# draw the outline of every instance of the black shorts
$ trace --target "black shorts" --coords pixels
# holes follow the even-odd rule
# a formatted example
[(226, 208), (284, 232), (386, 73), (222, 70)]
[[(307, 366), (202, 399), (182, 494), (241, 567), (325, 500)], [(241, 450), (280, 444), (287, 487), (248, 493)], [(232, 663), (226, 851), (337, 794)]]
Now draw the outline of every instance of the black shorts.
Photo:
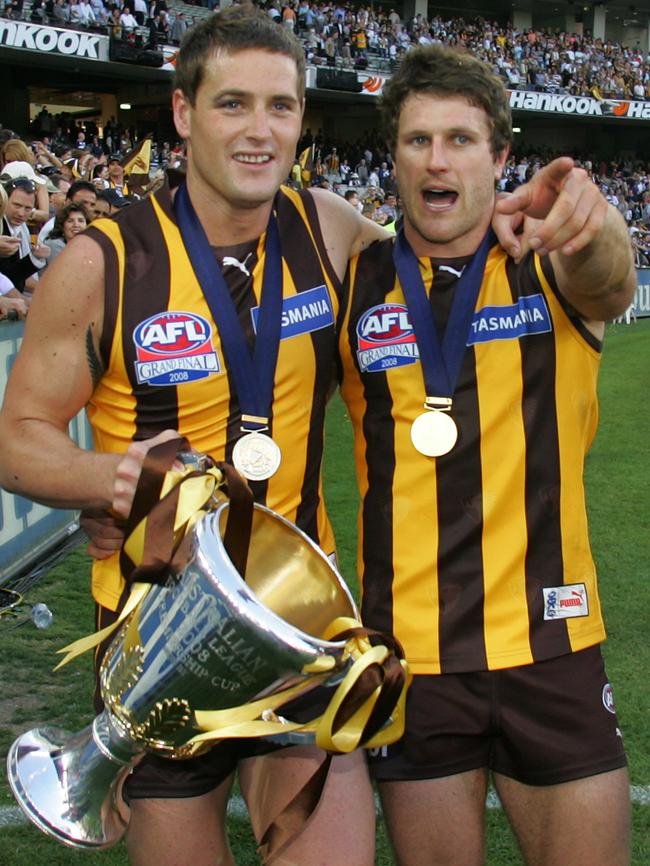
[(153, 799), (186, 798), (201, 796), (213, 790), (235, 771), (239, 762), (246, 758), (271, 752), (283, 747), (275, 745), (263, 740), (249, 738), (224, 741), (215, 745), (206, 753), (194, 758), (178, 760), (165, 758), (155, 754), (147, 754), (127, 778), (123, 790), (127, 802), (134, 799)]
[(582, 651), (527, 666), (496, 671), (438, 675), (416, 675), (407, 697), (405, 734), (398, 743), (368, 751), (371, 775), (378, 781), (402, 781), (440, 778), (480, 768), (487, 768), (528, 785), (552, 785), (616, 769), (627, 765), (613, 700), (599, 645)]
[[(135, 767), (124, 784), (125, 799), (145, 799), (184, 798), (200, 796), (212, 791), (233, 773), (239, 762), (247, 758), (266, 754), (288, 747), (259, 738), (238, 738), (218, 742), (206, 753), (193, 758), (179, 760), (166, 758), (154, 753), (147, 754)], [(316, 686), (305, 696), (300, 696), (282, 706), (278, 712), (295, 722), (305, 722), (323, 713), (332, 695), (330, 690)], [(102, 659), (114, 635), (100, 644), (95, 654), (95, 685), (94, 706), (98, 713), (103, 710), (98, 674)], [(116, 621), (118, 614), (96, 604), (96, 629), (101, 629)]]

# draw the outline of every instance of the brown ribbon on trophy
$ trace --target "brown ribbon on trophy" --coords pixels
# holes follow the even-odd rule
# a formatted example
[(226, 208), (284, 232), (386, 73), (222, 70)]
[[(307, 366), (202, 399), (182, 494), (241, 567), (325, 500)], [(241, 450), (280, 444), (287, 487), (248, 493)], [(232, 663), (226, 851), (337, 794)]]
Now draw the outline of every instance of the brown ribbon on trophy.
[(135, 563), (126, 551), (127, 541), (120, 553), (120, 569), (127, 585), (127, 594), (135, 582), (165, 583), (169, 576), (170, 568), (174, 573), (183, 567), (182, 542), (187, 536), (186, 526), (179, 543), (174, 527), (182, 486), (192, 479), (205, 477), (207, 470), (213, 469), (224, 477), (222, 481), (215, 473), (215, 487), (225, 483), (230, 503), (223, 544), (239, 574), (244, 578), (253, 512), (253, 494), (245, 480), (230, 464), (213, 461), (210, 457), (201, 456), (205, 469), (187, 472), (171, 490), (163, 495), (165, 479), (179, 454), (191, 451), (186, 438), (176, 438), (151, 448), (146, 456), (125, 530), (125, 535), (128, 540), (141, 522), (145, 523), (143, 548), (140, 561)]

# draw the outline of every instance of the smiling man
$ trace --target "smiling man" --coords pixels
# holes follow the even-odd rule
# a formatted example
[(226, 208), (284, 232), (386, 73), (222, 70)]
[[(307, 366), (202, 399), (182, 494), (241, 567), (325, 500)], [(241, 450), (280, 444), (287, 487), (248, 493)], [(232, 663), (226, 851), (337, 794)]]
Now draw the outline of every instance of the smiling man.
[[(322, 498), (321, 467), (324, 410), (333, 372), (340, 285), (349, 257), (383, 233), (337, 196), (279, 189), (293, 162), (304, 109), (304, 56), (299, 42), (253, 8), (233, 7), (188, 31), (179, 55), (173, 105), (176, 127), (187, 144), (187, 175), (181, 183), (122, 211), (114, 220), (99, 220), (64, 251), (43, 280), (43, 301), (36, 304), (6, 394), (2, 425), (16, 445), (2, 449), (2, 485), (54, 506), (94, 509), (127, 517), (147, 448), (177, 430), (197, 449), (251, 472), (242, 445), (255, 433), (273, 454), (271, 477), (250, 481), (255, 498), (294, 522), (332, 555), (335, 543)], [(132, 814), (127, 840), (131, 863), (140, 866), (232, 864), (225, 829), (225, 810), (232, 773), (252, 745), (250, 741), (217, 746), (203, 757), (181, 762), (148, 755), (125, 784)], [(274, 864), (309, 863), (313, 866), (372, 866), (374, 859), (374, 804), (363, 755), (334, 757), (320, 805), (300, 836), (273, 859)], [(322, 762), (323, 752), (303, 748), (282, 750), (262, 765), (243, 762), (240, 778), (258, 837)], [(112, 620), (123, 604), (125, 589), (116, 553), (95, 563), (92, 578), (99, 624)], [(87, 404), (96, 451), (80, 451), (67, 435), (69, 419)], [(261, 395), (250, 394), (235, 369), (261, 340), (267, 360), (256, 372)], [(278, 333), (263, 326), (261, 314), (276, 295), (279, 302)], [(243, 418), (265, 414), (264, 431)], [(207, 261), (215, 278), (202, 279), (200, 263)], [(283, 277), (266, 277), (268, 261)], [(226, 293), (215, 299), (215, 279)], [(305, 304), (319, 315), (301, 316)], [(234, 321), (222, 317), (229, 304)]]
[(384, 88), (382, 106), (404, 213), (404, 224), (395, 241), (378, 241), (350, 263), (348, 301), (340, 331), (344, 394), (354, 426), (362, 512), (360, 548), (364, 624), (398, 637), (416, 677), (407, 697), (405, 738), (370, 755), (399, 866), (480, 866), (484, 860), (485, 802), (490, 775), (529, 866), (626, 866), (629, 855), (629, 791), (623, 746), (599, 646), (605, 635), (588, 537), (582, 476), (584, 459), (597, 424), (596, 382), (605, 321), (626, 310), (637, 282), (624, 220), (568, 158), (557, 160), (497, 208), (546, 219), (532, 234), (532, 251), (514, 261), (489, 233), (497, 181), (508, 154), (512, 129), (507, 93), (487, 65), (455, 50), (434, 47), (413, 49)]

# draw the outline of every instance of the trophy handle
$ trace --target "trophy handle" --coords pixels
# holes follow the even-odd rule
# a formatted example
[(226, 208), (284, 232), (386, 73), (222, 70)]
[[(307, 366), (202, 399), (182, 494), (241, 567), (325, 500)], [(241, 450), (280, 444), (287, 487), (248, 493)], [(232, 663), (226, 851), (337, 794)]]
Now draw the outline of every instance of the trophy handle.
[(41, 830), (69, 847), (87, 849), (100, 849), (112, 846), (125, 834), (128, 822), (128, 810), (121, 799), (121, 787), (142, 749), (126, 739), (118, 730), (108, 713), (104, 711), (85, 729), (74, 735), (53, 727), (30, 730), (13, 743), (7, 758), (7, 776), (14, 796), (28, 818)]

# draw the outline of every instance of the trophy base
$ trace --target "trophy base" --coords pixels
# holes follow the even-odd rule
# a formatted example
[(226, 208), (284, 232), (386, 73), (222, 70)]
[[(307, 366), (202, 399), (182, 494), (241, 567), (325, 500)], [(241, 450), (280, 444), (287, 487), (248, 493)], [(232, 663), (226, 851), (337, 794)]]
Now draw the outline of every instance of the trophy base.
[[(71, 737), (67, 732), (54, 728), (42, 728), (28, 731), (13, 743), (7, 756), (7, 776), (13, 795), (27, 817), (42, 831), (66, 846), (81, 849), (102, 849), (114, 845), (124, 836), (128, 823), (128, 810), (121, 802), (121, 787), (132, 766), (132, 761), (117, 758), (98, 746), (98, 740), (103, 738), (99, 729), (106, 716), (102, 714), (82, 732)], [(101, 782), (92, 791), (82, 781), (89, 764), (93, 764), (94, 780)]]

